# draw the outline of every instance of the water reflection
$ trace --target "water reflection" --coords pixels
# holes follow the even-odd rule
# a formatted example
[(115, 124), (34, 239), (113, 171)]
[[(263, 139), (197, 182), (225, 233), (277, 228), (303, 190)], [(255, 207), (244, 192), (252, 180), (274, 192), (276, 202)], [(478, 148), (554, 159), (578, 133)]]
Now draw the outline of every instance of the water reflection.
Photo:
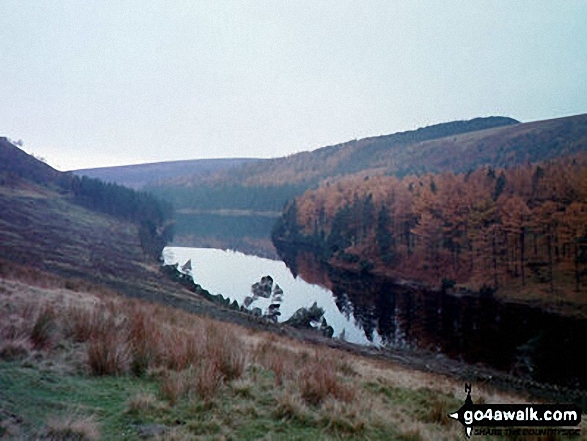
[(198, 248), (206, 248), (229, 249), (272, 259), (279, 259), (270, 238), (270, 233), (276, 218), (268, 214), (239, 214), (239, 212), (228, 212), (224, 213), (214, 212), (188, 213), (180, 212), (175, 215), (174, 237), (173, 246), (178, 246)]
[[(270, 276), (275, 284), (283, 291), (279, 318), (280, 322), (287, 320), (301, 307), (310, 308), (314, 302), (326, 311), (324, 315), (328, 324), (333, 327), (335, 336), (343, 335), (350, 341), (361, 344), (369, 344), (361, 329), (355, 322), (352, 316), (345, 317), (338, 309), (331, 291), (325, 287), (309, 283), (293, 275), (283, 262), (245, 254), (238, 252), (217, 249), (182, 247), (166, 247), (162, 256), (166, 264), (179, 263), (180, 267), (190, 260), (192, 265), (191, 271), (194, 281), (213, 294), (220, 294), (231, 301), (235, 300), (242, 306), (252, 294), (251, 287), (266, 276)], [(258, 295), (251, 307), (267, 311), (275, 297), (264, 298)]]
[(442, 353), (471, 364), (482, 363), (516, 375), (540, 381), (587, 389), (587, 366), (582, 360), (581, 354), (587, 346), (587, 321), (567, 318), (522, 305), (506, 304), (489, 297), (468, 296), (462, 297), (400, 286), (388, 280), (363, 274), (359, 275), (323, 267), (308, 253), (282, 253), (285, 261), (293, 273), (308, 281), (317, 281), (331, 290), (337, 309), (346, 317), (353, 320), (369, 341), (375, 341), (390, 347), (408, 349), (420, 348)]

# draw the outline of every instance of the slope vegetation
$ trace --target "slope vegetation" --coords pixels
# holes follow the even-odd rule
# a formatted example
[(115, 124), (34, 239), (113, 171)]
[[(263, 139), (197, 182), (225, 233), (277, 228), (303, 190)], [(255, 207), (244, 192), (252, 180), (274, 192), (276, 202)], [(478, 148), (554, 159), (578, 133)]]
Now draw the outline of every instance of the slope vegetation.
[(356, 176), (325, 184), (315, 190), (309, 191), (289, 204), (274, 230), (273, 239), (277, 247), (300, 246), (312, 249), (325, 261), (357, 271), (382, 273), (395, 278), (423, 282), (435, 287), (446, 289), (461, 286), (488, 294), (496, 292), (558, 308), (566, 304), (569, 310), (587, 305), (587, 161), (584, 156), (563, 157), (537, 165), (528, 164), (507, 169), (480, 168), (470, 173), (445, 173), (403, 177), (379, 176), (366, 179)]
[(150, 277), (145, 277), (146, 267), (157, 261), (163, 247), (170, 237), (169, 218), (171, 214), (168, 207), (151, 196), (122, 187), (87, 178), (79, 178), (70, 174), (59, 172), (23, 152), (3, 138), (0, 142), (0, 247), (0, 258), (10, 262), (46, 270), (64, 276), (81, 278), (115, 287), (121, 283), (129, 292), (140, 293)]
[(587, 150), (587, 114), (570, 117), (522, 124), (510, 118), (492, 117), (446, 123), (406, 132), (358, 140), (279, 158), (272, 159), (206, 175), (187, 176), (166, 180), (149, 188), (154, 193), (173, 202), (176, 208), (231, 209), (279, 210), (287, 200), (300, 195), (306, 190), (316, 188), (321, 182), (354, 174), (363, 176), (388, 175), (400, 177), (416, 174), (471, 171), (483, 166), (505, 167), (546, 160), (562, 155), (574, 154)]

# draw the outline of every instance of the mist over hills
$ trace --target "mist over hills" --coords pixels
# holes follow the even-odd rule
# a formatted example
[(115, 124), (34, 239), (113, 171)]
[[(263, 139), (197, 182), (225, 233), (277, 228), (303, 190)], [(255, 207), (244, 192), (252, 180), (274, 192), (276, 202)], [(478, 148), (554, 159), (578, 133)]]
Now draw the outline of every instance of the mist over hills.
[(502, 168), (547, 160), (561, 156), (587, 151), (587, 114), (527, 123), (520, 123), (512, 118), (492, 117), (438, 124), (416, 130), (352, 141), (315, 150), (243, 165), (230, 170), (223, 170), (212, 173), (178, 177), (161, 181), (147, 189), (157, 195), (173, 203), (177, 209), (244, 209), (280, 211), (286, 201), (318, 186), (321, 182), (355, 174), (366, 176), (386, 175), (399, 177), (443, 172), (466, 173), (483, 166)]
[(445, 142), (440, 141), (452, 136), (458, 137), (453, 142), (461, 143), (461, 138), (472, 132), (480, 132), (484, 137), (490, 129), (500, 130), (520, 123), (515, 119), (503, 117), (474, 118), (469, 121), (456, 121), (438, 124), (414, 130), (387, 135), (354, 140), (339, 144), (320, 148), (258, 163), (249, 164), (229, 172), (223, 171), (205, 176), (198, 175), (181, 177), (160, 182), (160, 186), (193, 186), (201, 184), (216, 184), (257, 186), (286, 184), (311, 186), (326, 178), (354, 173), (363, 170), (384, 168), (387, 174), (405, 174), (419, 171), (422, 167), (428, 169), (438, 168), (435, 163), (426, 160), (421, 164), (415, 162), (413, 155), (423, 143), (438, 140), (434, 146), (441, 154), (450, 152), (445, 151)]
[(262, 161), (262, 159), (252, 158), (220, 158), (216, 159), (204, 159), (173, 161), (143, 164), (81, 169), (72, 171), (77, 175), (98, 178), (107, 182), (113, 182), (131, 188), (139, 189), (147, 185), (152, 185), (161, 180), (166, 180), (188, 175), (192, 176), (202, 174), (207, 174), (222, 170), (229, 169), (242, 165)]

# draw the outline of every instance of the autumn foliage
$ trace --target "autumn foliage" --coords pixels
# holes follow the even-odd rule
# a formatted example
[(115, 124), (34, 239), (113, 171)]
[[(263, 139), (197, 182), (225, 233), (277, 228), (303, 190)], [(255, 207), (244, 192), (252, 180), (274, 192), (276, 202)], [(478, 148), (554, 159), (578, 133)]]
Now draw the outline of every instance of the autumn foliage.
[(458, 174), (448, 173), (404, 177), (356, 175), (338, 180), (330, 180), (288, 204), (272, 235), (277, 245), (296, 244), (310, 247), (331, 264), (424, 282), (438, 287), (459, 284), (479, 290), (494, 291), (514, 282), (520, 286), (541, 284), (545, 291), (554, 294), (569, 286), (575, 291), (585, 291), (587, 262), (587, 158), (574, 156), (545, 163), (502, 169), (483, 167), (469, 173)]

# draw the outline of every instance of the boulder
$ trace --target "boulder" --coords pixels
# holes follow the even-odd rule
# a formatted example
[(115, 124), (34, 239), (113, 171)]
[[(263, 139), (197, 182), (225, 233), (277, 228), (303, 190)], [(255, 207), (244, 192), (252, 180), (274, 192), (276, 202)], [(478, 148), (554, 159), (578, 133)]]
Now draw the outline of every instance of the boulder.
[(190, 258), (181, 268), (181, 270), (183, 273), (191, 275), (192, 269), (192, 263)]
[(273, 280), (271, 276), (262, 277), (260, 282), (256, 282), (256, 283), (252, 285), (251, 290), (254, 296), (266, 298), (270, 298), (273, 286)]
[(305, 329), (313, 329), (316, 324), (320, 323), (325, 311), (323, 308), (317, 306), (317, 302), (314, 302), (310, 308), (303, 307), (297, 310), (285, 323), (286, 324), (296, 328)]

